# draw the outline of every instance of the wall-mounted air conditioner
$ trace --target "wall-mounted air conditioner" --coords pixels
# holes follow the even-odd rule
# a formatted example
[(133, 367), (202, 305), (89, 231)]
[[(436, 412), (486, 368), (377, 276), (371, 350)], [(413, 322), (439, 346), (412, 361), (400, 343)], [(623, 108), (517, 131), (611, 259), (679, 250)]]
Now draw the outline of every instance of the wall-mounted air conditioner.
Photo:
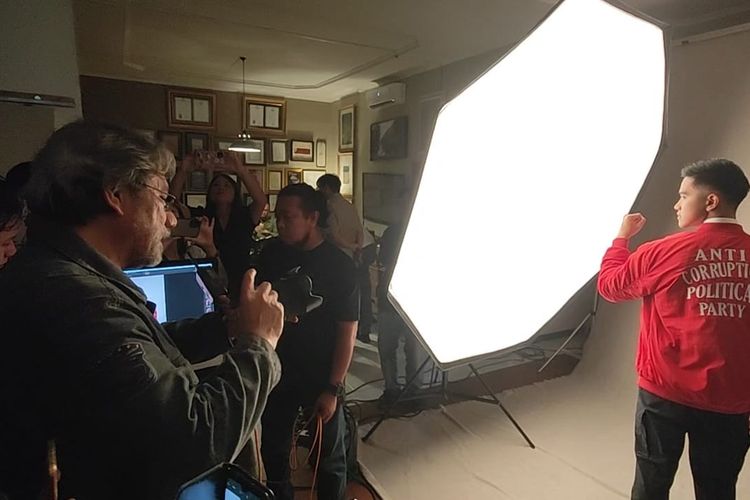
[(405, 102), (406, 94), (406, 84), (397, 82), (381, 86), (366, 93), (366, 99), (367, 103), (370, 108), (376, 108), (391, 104), (401, 104)]

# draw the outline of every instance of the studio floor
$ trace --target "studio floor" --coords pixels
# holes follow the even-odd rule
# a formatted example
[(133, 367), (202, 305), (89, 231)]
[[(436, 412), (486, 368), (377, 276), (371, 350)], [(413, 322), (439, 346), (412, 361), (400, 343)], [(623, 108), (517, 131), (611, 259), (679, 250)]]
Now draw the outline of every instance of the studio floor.
[[(448, 404), (409, 417), (386, 420), (366, 443), (359, 442), (359, 460), (364, 473), (381, 496), (386, 500), (497, 499), (530, 500), (612, 500), (629, 498), (634, 462), (632, 449), (633, 419), (636, 391), (633, 363), (638, 314), (628, 306), (610, 312), (610, 319), (632, 323), (633, 337), (608, 335), (607, 328), (595, 328), (585, 346), (583, 359), (571, 375), (500, 393), (499, 398), (537, 446), (532, 450), (497, 406), (470, 401)], [(380, 376), (375, 346), (358, 343), (347, 385), (351, 389)], [(683, 457), (670, 498), (678, 500), (694, 498), (688, 462)], [(349, 399), (364, 400), (376, 398), (383, 389), (379, 381), (358, 389)], [(750, 498), (750, 474), (745, 470), (738, 483), (737, 498)], [(373, 423), (360, 424), (359, 432), (362, 437)]]

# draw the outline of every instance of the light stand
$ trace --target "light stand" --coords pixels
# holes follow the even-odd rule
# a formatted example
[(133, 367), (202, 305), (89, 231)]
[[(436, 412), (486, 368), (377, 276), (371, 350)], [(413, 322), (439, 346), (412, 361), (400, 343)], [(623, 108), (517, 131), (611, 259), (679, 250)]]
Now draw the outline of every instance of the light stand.
[(587, 322), (592, 321), (595, 317), (597, 312), (599, 300), (599, 294), (595, 289), (594, 294), (594, 298), (591, 310), (587, 314), (575, 329), (571, 333), (561, 345), (543, 365), (539, 369), (536, 373), (541, 373), (567, 346), (572, 340), (581, 330), (585, 326)]
[[(454, 399), (477, 401), (497, 406), (507, 417), (533, 450), (535, 445), (513, 417), (511, 413), (507, 410), (484, 380), (476, 369), (473, 364), (469, 364), (472, 373), (480, 382), (489, 395), (489, 397), (485, 397), (455, 393), (447, 390), (447, 379), (445, 376), (448, 370), (439, 369), (444, 377), (441, 386), (442, 397), (446, 400), (450, 399), (451, 395)], [(400, 391), (397, 397), (385, 410), (373, 426), (361, 440), (365, 443), (382, 423), (385, 420), (390, 416), (391, 412), (399, 402), (403, 396), (412, 386), (425, 367), (432, 359), (428, 356), (411, 377)]]

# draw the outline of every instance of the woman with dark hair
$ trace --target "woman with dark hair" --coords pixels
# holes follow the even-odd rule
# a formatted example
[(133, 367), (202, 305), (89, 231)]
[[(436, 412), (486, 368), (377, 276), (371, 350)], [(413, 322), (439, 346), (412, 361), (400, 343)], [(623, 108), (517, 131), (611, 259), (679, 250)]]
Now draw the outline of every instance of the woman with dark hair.
[[(242, 165), (237, 153), (223, 152), (221, 157), (216, 153), (200, 152), (185, 156), (173, 179), (171, 193), (180, 199), (187, 177), (197, 169), (216, 172), (207, 189), (206, 209), (191, 210), (191, 216), (206, 216), (213, 221), (213, 240), (227, 272), (230, 296), (236, 298), (244, 273), (250, 266), (251, 261), (250, 252), (253, 246), (253, 232), (259, 221), (266, 202), (266, 196), (256, 178)], [(235, 176), (243, 183), (253, 202), (248, 206), (243, 206), (241, 188), (231, 176)]]

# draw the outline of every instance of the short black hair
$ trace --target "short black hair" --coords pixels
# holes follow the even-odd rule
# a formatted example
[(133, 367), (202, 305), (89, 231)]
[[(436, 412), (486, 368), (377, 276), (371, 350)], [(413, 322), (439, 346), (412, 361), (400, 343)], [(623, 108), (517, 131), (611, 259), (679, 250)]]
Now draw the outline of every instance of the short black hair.
[(19, 196), (19, 197), (23, 198), (23, 191), (31, 176), (31, 169), (32, 163), (29, 161), (16, 164), (8, 171), (5, 177), (7, 183), (11, 189), (15, 189)]
[(750, 190), (750, 183), (741, 168), (735, 163), (727, 159), (710, 159), (695, 162), (683, 168), (681, 172), (681, 178), (690, 177), (696, 185), (707, 187), (718, 192), (735, 210), (745, 198)]
[(340, 192), (341, 185), (341, 181), (339, 177), (333, 174), (323, 174), (317, 181), (317, 186), (319, 189), (323, 187), (329, 188), (331, 190), (336, 193)]
[(301, 207), (304, 213), (308, 215), (314, 212), (318, 212), (319, 216), (317, 224), (320, 227), (326, 227), (328, 215), (327, 203), (324, 195), (309, 185), (304, 183), (290, 184), (279, 191), (278, 198), (286, 197), (295, 197), (299, 198)]
[(0, 178), (0, 231), (4, 231), (10, 229), (22, 220), (24, 206), (16, 191), (4, 179)]

